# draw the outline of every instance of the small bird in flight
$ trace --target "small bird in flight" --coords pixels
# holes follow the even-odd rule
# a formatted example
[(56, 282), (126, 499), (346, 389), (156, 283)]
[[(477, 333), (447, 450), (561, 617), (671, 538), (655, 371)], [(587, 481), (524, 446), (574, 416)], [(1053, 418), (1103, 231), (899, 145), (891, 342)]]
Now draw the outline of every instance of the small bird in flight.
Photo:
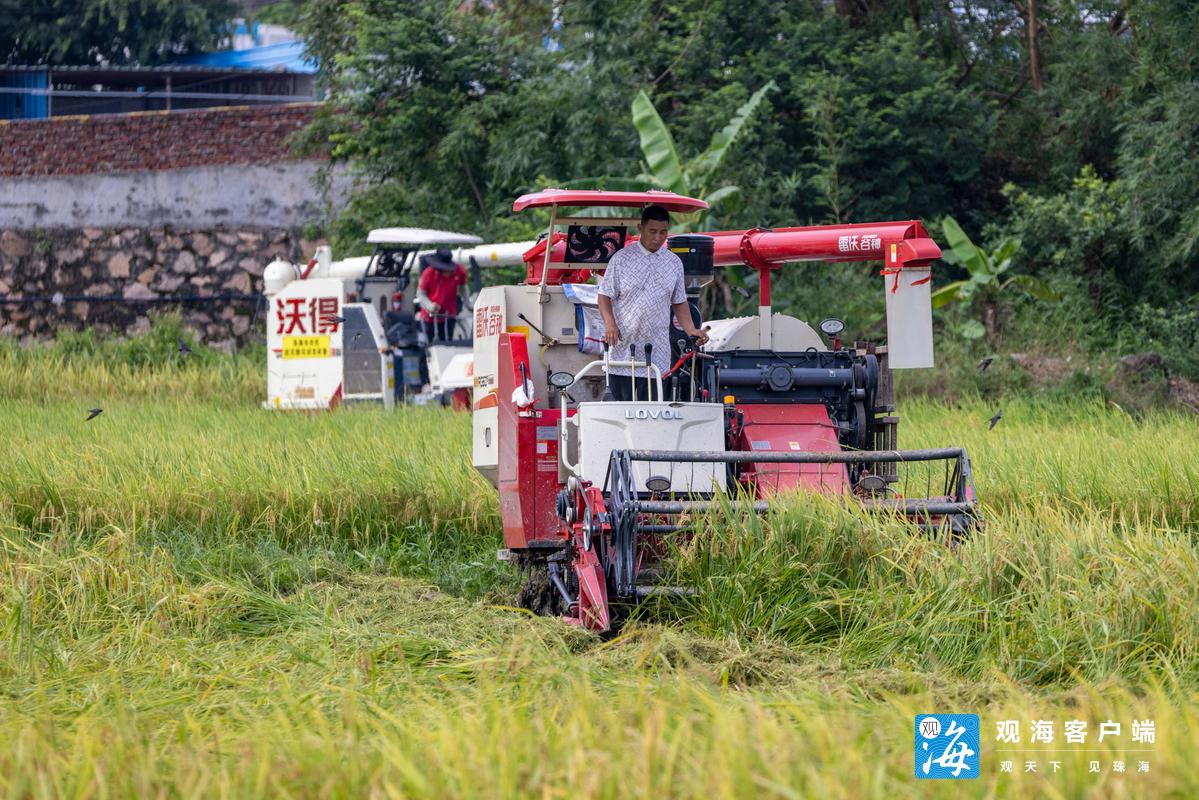
[(989, 422), (989, 426), (988, 430), (993, 430), (998, 423), (1001, 419), (1003, 415), (1003, 411), (1002, 408), (996, 412), (994, 416), (990, 418)]
[(91, 408), (84, 422), (89, 421), (100, 415), (104, 410), (100, 408)]
[(994, 356), (987, 356), (978, 361), (977, 367), (979, 371), (986, 371), (994, 360)]
[(184, 340), (180, 339), (178, 343), (178, 351), (182, 356), (186, 356), (192, 353), (192, 350)]

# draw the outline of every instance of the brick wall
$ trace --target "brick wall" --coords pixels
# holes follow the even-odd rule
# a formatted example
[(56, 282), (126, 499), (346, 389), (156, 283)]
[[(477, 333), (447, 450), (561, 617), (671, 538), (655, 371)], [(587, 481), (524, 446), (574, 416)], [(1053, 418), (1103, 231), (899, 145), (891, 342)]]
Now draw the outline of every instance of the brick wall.
[(0, 122), (0, 176), (13, 177), (77, 175), (123, 171), (162, 170), (215, 165), (269, 164), (297, 160), (288, 143), (288, 137), (311, 122), (318, 104), (299, 104), (92, 116), (86, 116)]

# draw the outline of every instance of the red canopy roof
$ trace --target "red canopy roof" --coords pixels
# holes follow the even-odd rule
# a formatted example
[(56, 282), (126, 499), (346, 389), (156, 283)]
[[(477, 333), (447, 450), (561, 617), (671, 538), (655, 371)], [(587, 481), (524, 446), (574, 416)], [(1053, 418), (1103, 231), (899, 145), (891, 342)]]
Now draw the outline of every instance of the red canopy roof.
[(565, 190), (552, 188), (520, 196), (513, 204), (513, 211), (519, 212), (527, 208), (547, 207), (555, 205), (577, 207), (595, 207), (599, 206), (639, 208), (651, 204), (659, 204), (671, 212), (691, 213), (708, 209), (708, 205), (705, 201), (676, 194), (668, 191), (652, 190), (641, 192), (594, 190)]

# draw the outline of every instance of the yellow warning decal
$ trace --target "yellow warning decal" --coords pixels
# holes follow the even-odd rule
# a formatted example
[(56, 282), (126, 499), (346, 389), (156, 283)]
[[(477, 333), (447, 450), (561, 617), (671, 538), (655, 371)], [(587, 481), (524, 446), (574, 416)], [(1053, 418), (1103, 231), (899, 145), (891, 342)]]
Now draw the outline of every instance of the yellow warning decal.
[(330, 358), (330, 335), (314, 335), (312, 336), (282, 336), (282, 359)]

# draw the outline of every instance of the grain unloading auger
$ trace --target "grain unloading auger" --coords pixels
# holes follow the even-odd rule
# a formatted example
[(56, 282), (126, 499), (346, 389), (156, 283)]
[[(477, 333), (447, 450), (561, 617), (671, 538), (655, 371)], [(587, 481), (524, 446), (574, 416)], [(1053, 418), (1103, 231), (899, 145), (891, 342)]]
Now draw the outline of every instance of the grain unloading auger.
[[(662, 400), (604, 401), (605, 360), (597, 350), (593, 293), (584, 284), (625, 243), (636, 217), (589, 217), (567, 209), (606, 207), (636, 212), (652, 202), (682, 214), (704, 210), (707, 203), (670, 192), (544, 191), (518, 198), (513, 209), (548, 208), (549, 234), (525, 254), (527, 278), (521, 285), (486, 287), (475, 302), (474, 465), (499, 491), (505, 546), (501, 554), (529, 570), (531, 578), (520, 599), (529, 607), (602, 632), (614, 624), (614, 611), (651, 594), (686, 592), (687, 588), (655, 586), (653, 562), (670, 537), (688, 534), (695, 516), (715, 506), (763, 511), (774, 495), (806, 491), (838, 496), (899, 516), (951, 539), (966, 535), (977, 519), (969, 460), (961, 448), (898, 451), (890, 369), (933, 366), (929, 266), (941, 252), (918, 221), (675, 235), (666, 244), (683, 259), (688, 296), (695, 300), (717, 266), (746, 265), (760, 274), (758, 315), (706, 322), (711, 340), (701, 349), (673, 330), (672, 368), (663, 376), (643, 352), (609, 354), (610, 365), (632, 367), (641, 398), (651, 383)], [(770, 310), (770, 275), (785, 262), (883, 262), (882, 281), (887, 300), (888, 346), (842, 346), (838, 319), (820, 324), (830, 343), (801, 320)], [(910, 496), (900, 470), (914, 464), (940, 465), (935, 488), (931, 468), (923, 497)]]

